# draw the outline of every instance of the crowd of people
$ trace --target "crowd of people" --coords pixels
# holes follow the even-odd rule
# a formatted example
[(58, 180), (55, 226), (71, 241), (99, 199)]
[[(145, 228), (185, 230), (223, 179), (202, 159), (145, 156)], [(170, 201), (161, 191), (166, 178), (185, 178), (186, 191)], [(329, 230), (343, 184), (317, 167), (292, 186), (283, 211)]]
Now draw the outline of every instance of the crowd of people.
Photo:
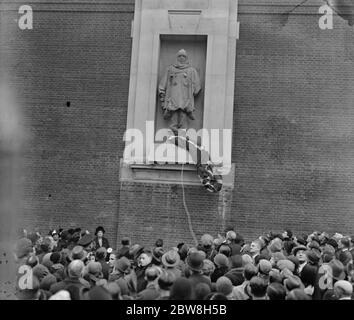
[(128, 237), (120, 239), (121, 244), (115, 251), (104, 236), (106, 230), (101, 226), (96, 228), (95, 234), (80, 229), (58, 230), (51, 230), (48, 235), (24, 231), (17, 241), (14, 254), (18, 268), (16, 292), (17, 299), (46, 300), (349, 300), (353, 299), (354, 267), (353, 269), (354, 238), (337, 233), (331, 235), (325, 232), (314, 232), (308, 235), (294, 236), (290, 230), (279, 233), (268, 233), (248, 243), (235, 229), (230, 228), (215, 237), (209, 234), (201, 236), (199, 244), (194, 246), (179, 242), (176, 247), (166, 248), (163, 239), (157, 239), (152, 247), (132, 243)]

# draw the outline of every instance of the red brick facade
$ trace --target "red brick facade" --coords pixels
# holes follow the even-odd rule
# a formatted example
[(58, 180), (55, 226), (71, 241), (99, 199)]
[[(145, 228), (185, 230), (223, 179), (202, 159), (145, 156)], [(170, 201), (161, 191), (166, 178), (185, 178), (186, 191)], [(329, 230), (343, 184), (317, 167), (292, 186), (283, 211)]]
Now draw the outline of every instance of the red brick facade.
[[(114, 244), (123, 236), (130, 235), (134, 243), (144, 241), (148, 244), (161, 237), (169, 245), (176, 245), (180, 240), (192, 243), (183, 202), (181, 185), (121, 183), (119, 179), (119, 160), (123, 154), (123, 136), (126, 126), (131, 48), (131, 22), (134, 12), (134, 0), (93, 2), (71, 1), (50, 5), (31, 2), (34, 14), (33, 30), (20, 30), (15, 21), (19, 16), (16, 2), (1, 11), (1, 51), (3, 58), (0, 71), (7, 73), (7, 81), (16, 93), (22, 112), (25, 137), (23, 148), (23, 173), (21, 179), (24, 198), (18, 226), (36, 227), (43, 231), (56, 227), (80, 226), (92, 230), (98, 225), (105, 225), (109, 240)], [(237, 47), (233, 145), (232, 162), (236, 164), (234, 189), (211, 195), (198, 186), (185, 186), (186, 201), (197, 237), (206, 232), (216, 235), (226, 226), (232, 225), (249, 240), (263, 232), (271, 230), (279, 231), (287, 226), (295, 232), (307, 232), (316, 229), (332, 232), (354, 233), (353, 209), (354, 205), (354, 126), (354, 29), (335, 14), (333, 30), (321, 30), (318, 25), (318, 6), (310, 6), (291, 14), (287, 24), (282, 27), (277, 21), (279, 16), (261, 13), (269, 8), (249, 5), (256, 1), (239, 1), (240, 38)], [(270, 9), (274, 11), (285, 10), (291, 7)]]

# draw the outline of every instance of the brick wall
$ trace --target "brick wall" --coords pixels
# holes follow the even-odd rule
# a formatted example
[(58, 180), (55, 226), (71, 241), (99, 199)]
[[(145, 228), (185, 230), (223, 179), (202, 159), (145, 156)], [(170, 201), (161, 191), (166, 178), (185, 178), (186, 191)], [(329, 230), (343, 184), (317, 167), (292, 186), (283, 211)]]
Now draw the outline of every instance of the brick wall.
[(6, 63), (3, 67), (9, 76), (7, 80), (11, 87), (15, 89), (22, 111), (23, 125), (26, 131), (23, 147), (23, 161), (24, 171), (22, 182), (24, 195), (22, 217), (18, 224), (47, 231), (49, 227), (61, 227), (78, 226), (92, 230), (98, 225), (103, 224), (106, 228), (108, 237), (114, 244), (116, 235), (119, 192), (119, 161), (123, 152), (123, 138), (127, 114), (127, 103), (129, 80), (131, 44), (130, 32), (134, 9), (133, 1), (120, 1), (116, 3), (98, 5), (82, 4), (75, 6), (59, 4), (49, 6), (33, 3), (33, 30), (20, 30), (14, 20), (20, 15), (14, 10), (1, 12), (2, 24), (8, 28), (7, 33), (2, 39), (2, 48)]
[[(17, 226), (36, 227), (44, 231), (51, 227), (64, 226), (80, 226), (92, 230), (101, 223), (106, 227), (109, 239), (113, 244), (123, 236), (130, 235), (133, 241), (151, 244), (161, 236), (169, 246), (183, 240), (192, 243), (183, 202), (181, 186), (156, 184), (119, 183), (119, 161), (123, 153), (123, 136), (126, 122), (131, 48), (130, 31), (134, 8), (133, 1), (105, 2), (72, 5), (67, 4), (47, 6), (34, 3), (34, 30), (20, 31), (13, 20), (19, 17), (16, 11), (1, 11), (1, 23), (7, 27), (1, 30), (2, 70), (8, 75), (7, 81), (16, 92), (22, 112), (22, 123), (26, 133), (22, 151), (24, 168), (21, 180), (23, 191), (23, 208)], [(207, 231), (215, 235), (226, 226), (233, 225), (249, 240), (267, 230), (279, 231), (288, 226), (296, 232), (307, 232), (315, 229), (353, 233), (354, 221), (352, 211), (354, 204), (353, 164), (354, 118), (354, 77), (353, 73), (354, 53), (353, 29), (337, 16), (334, 16), (334, 29), (323, 31), (318, 27), (318, 9), (315, 5), (293, 13), (285, 26), (281, 27), (278, 15), (255, 13), (263, 8), (247, 6), (243, 0), (238, 12), (241, 25), (237, 51), (233, 143), (232, 161), (236, 164), (235, 189), (217, 195), (211, 194), (196, 186), (185, 186), (186, 202), (197, 238)]]

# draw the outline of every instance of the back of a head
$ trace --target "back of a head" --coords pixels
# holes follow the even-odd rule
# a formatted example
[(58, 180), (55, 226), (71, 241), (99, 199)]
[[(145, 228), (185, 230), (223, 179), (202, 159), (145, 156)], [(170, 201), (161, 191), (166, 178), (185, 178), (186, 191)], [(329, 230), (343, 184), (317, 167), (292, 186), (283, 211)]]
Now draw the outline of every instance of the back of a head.
[(286, 290), (282, 284), (277, 282), (276, 282), (269, 284), (269, 285), (266, 292), (269, 299), (270, 300), (285, 300), (286, 296)]
[(212, 293), (208, 298), (208, 300), (228, 300), (228, 299), (224, 294), (220, 293)]
[(84, 269), (84, 263), (80, 260), (73, 260), (68, 266), (68, 276), (71, 278), (77, 278), (81, 277), (82, 273)]
[(107, 291), (111, 294), (113, 300), (119, 300), (120, 298), (121, 291), (120, 287), (117, 282), (113, 281), (109, 282), (104, 286)]
[(57, 282), (57, 281), (56, 277), (52, 274), (48, 273), (50, 274), (47, 275), (41, 280), (40, 285), (40, 289), (46, 290), (49, 291), (51, 285)]
[(246, 280), (250, 280), (255, 276), (257, 275), (258, 271), (257, 267), (250, 263), (249, 263), (245, 265), (244, 270), (244, 276)]
[(284, 250), (288, 256), (289, 255), (290, 255), (292, 250), (295, 246), (295, 243), (292, 241), (284, 241), (283, 246)]
[(183, 243), (178, 246), (178, 252), (180, 256), (180, 258), (183, 262), (186, 258), (188, 253), (189, 248), (187, 244), (186, 244)]
[(39, 292), (40, 287), (40, 283), (39, 279), (35, 276), (33, 276), (29, 279), (28, 280), (26, 288), (21, 290), (18, 298), (21, 300), (32, 300), (37, 299)]
[(241, 234), (237, 233), (236, 236), (235, 240), (234, 241), (235, 243), (240, 245), (243, 246), (245, 241), (244, 240), (243, 236)]
[(285, 230), (288, 239), (292, 239), (293, 235), (292, 231), (289, 229), (285, 229), (284, 232)]
[(227, 232), (226, 235), (226, 239), (230, 241), (234, 241), (236, 239), (236, 235), (235, 231), (231, 230)]
[(195, 288), (195, 299), (198, 300), (204, 300), (211, 292), (210, 286), (205, 283), (198, 283)]
[(17, 259), (20, 259), (29, 255), (33, 250), (32, 241), (26, 238), (22, 238), (17, 240), (14, 253), (15, 253)]
[(26, 264), (30, 266), (32, 268), (34, 268), (38, 263), (39, 265), (39, 261), (37, 256), (32, 255), (30, 256), (29, 256), (26, 262)]
[(96, 259), (98, 260), (102, 260), (106, 258), (107, 252), (105, 248), (106, 247), (100, 247), (96, 252)]
[(247, 264), (253, 264), (253, 260), (251, 256), (248, 254), (242, 254), (242, 263), (244, 267)]
[(54, 262), (52, 263), (55, 264), (59, 263), (61, 258), (61, 254), (58, 252), (53, 252), (50, 256), (50, 261)]
[(236, 255), (231, 256), (230, 261), (231, 259), (231, 268), (241, 268), (243, 265), (242, 256), (238, 254)]
[(126, 237), (124, 237), (123, 239), (122, 237), (121, 244), (125, 246), (131, 245), (130, 244), (130, 239)]
[(34, 275), (38, 278), (39, 281), (43, 281), (42, 280), (46, 275), (50, 274), (48, 268), (41, 264), (37, 264), (32, 270)]
[(269, 274), (269, 282), (272, 283), (278, 283), (282, 284), (283, 280), (283, 276), (278, 269), (272, 269)]
[(350, 238), (346, 236), (347, 237), (344, 237), (340, 239), (340, 244), (343, 246), (341, 247), (348, 248), (350, 247)]
[(216, 291), (225, 295), (226, 296), (232, 293), (233, 287), (232, 283), (230, 279), (224, 276), (222, 276), (216, 280)]
[(155, 246), (158, 247), (163, 247), (163, 239), (157, 239), (155, 243)]
[(231, 253), (231, 248), (228, 246), (230, 245), (222, 244), (219, 249), (219, 253), (225, 255), (226, 257), (230, 257)]
[(158, 285), (161, 290), (170, 290), (171, 286), (172, 286), (176, 279), (175, 275), (171, 272), (163, 271), (159, 278), (158, 279)]
[(284, 283), (285, 288), (289, 291), (291, 291), (295, 289), (303, 289), (304, 286), (300, 278), (301, 277), (299, 277), (295, 275), (291, 275), (285, 278)]
[(344, 266), (348, 265), (351, 260), (352, 260), (352, 256), (350, 252), (347, 250), (348, 251), (343, 251), (339, 252), (338, 260), (342, 262)]
[(254, 276), (250, 281), (250, 287), (252, 295), (256, 297), (261, 297), (265, 296), (267, 289), (267, 284), (265, 281), (265, 280), (258, 276)]
[(145, 270), (145, 274), (146, 280), (150, 282), (156, 280), (158, 278), (159, 274), (159, 269), (157, 267), (153, 266), (151, 267), (150, 267)]
[(92, 288), (84, 295), (86, 300), (113, 300), (111, 295), (109, 291), (102, 286), (95, 286)]
[(308, 294), (307, 295), (303, 289), (297, 288), (298, 289), (294, 289), (289, 292), (286, 298), (286, 300), (311, 300), (311, 298)]
[(92, 261), (91, 261), (87, 264), (86, 269), (89, 274), (90, 274), (98, 276), (102, 271), (102, 266), (100, 262)]
[(259, 274), (264, 276), (268, 276), (270, 272), (272, 269), (272, 265), (270, 261), (263, 259), (261, 259), (258, 263), (258, 270)]
[(202, 234), (201, 241), (201, 245), (206, 248), (209, 247), (211, 247), (213, 243), (214, 238), (209, 234), (204, 234), (203, 236)]
[(176, 280), (172, 286), (170, 292), (170, 299), (173, 300), (191, 300), (192, 294), (192, 287), (191, 282), (187, 279), (182, 277), (177, 279)]

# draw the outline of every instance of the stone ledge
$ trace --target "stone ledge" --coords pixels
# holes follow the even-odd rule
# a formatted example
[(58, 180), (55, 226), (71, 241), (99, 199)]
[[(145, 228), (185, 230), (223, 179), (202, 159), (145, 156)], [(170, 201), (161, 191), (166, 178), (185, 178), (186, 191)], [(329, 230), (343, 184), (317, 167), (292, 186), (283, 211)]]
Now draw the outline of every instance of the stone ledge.
[[(181, 164), (128, 164), (123, 162), (123, 158), (120, 161), (120, 172), (119, 181), (124, 182), (153, 183), (165, 184), (192, 185), (201, 186), (201, 184), (194, 165), (187, 164), (182, 166)], [(223, 176), (223, 187), (234, 189), (235, 164), (232, 164), (229, 174)], [(183, 181), (182, 178), (182, 168), (183, 170)]]

